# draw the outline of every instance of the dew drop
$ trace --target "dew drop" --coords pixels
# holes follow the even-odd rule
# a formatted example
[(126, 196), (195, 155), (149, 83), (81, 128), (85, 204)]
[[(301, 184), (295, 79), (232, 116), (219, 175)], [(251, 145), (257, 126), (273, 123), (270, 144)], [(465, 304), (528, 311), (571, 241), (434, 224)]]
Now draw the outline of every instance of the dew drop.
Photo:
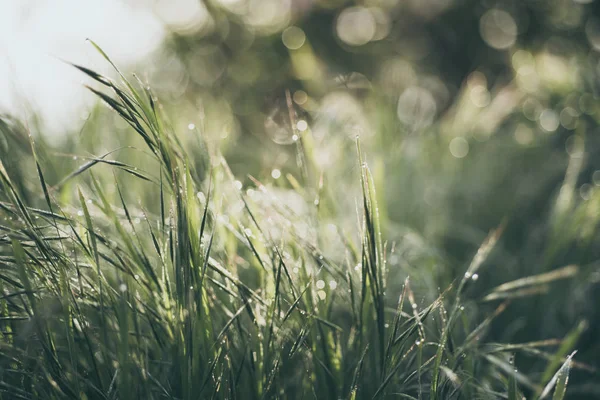
[(307, 130), (308, 126), (307, 122), (305, 120), (301, 120), (297, 122), (296, 126), (298, 130), (302, 132)]

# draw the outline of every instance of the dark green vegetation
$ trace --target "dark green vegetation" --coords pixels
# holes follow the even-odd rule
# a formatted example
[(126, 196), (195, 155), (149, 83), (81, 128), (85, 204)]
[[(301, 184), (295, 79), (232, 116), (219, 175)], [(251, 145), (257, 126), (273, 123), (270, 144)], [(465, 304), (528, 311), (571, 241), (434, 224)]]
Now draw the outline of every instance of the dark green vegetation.
[[(91, 89), (117, 118), (108, 117), (104, 106), (94, 110), (80, 136), (70, 138), (57, 149), (8, 116), (0, 118), (0, 396), (7, 399), (86, 399), (455, 398), (598, 398), (600, 390), (597, 368), (600, 357), (599, 261), (600, 179), (597, 175), (599, 103), (594, 96), (594, 53), (566, 45), (559, 26), (546, 47), (536, 44), (547, 32), (558, 2), (540, 10), (526, 1), (527, 8), (511, 15), (531, 14), (528, 49), (494, 53), (473, 73), (466, 53), (451, 54), (463, 64), (440, 72), (448, 87), (466, 82), (430, 113), (440, 81), (415, 76), (410, 86), (397, 77), (398, 70), (409, 75), (428, 58), (404, 60), (393, 58), (381, 42), (352, 49), (312, 37), (330, 26), (332, 11), (312, 14), (303, 27), (314, 49), (291, 49), (289, 57), (297, 70), (291, 80), (280, 64), (289, 68), (279, 39), (257, 38), (248, 54), (224, 40), (220, 45), (232, 52), (227, 76), (208, 90), (198, 78), (182, 97), (198, 92), (214, 101), (198, 107), (204, 117), (193, 118), (179, 107), (184, 102), (156, 92), (130, 74), (116, 73), (114, 80), (79, 65)], [(311, 57), (357, 70), (326, 89), (300, 72), (310, 68)], [(174, 35), (169, 43), (185, 59), (197, 38)], [(461, 6), (419, 27), (425, 31), (452, 21)], [(236, 65), (238, 56), (261, 73), (252, 82)], [(266, 98), (269, 90), (280, 94), (264, 111), (254, 100)], [(231, 35), (245, 38), (241, 21), (228, 21)], [(217, 47), (214, 43), (204, 66), (208, 69)], [(585, 33), (573, 25), (569, 34)], [(463, 35), (473, 35), (465, 22)]]

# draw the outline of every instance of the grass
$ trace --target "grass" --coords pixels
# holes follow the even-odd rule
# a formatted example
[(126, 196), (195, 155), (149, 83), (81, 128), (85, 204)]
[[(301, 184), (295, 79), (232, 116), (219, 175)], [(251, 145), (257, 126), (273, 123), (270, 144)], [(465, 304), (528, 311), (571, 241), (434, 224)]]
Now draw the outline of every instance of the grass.
[[(96, 82), (89, 88), (130, 126), (127, 135), (135, 135), (145, 149), (134, 148), (146, 166), (111, 159), (112, 153), (89, 157), (63, 177), (43, 165), (49, 157), (48, 146), (29, 137), (30, 148), (18, 163), (23, 169), (35, 167), (37, 186), (30, 190), (25, 176), (1, 165), (0, 242), (0, 397), (7, 399), (183, 399), (214, 398), (240, 399), (301, 398), (359, 399), (544, 398), (563, 399), (569, 392), (569, 371), (594, 369), (577, 359), (574, 350), (588, 323), (583, 321), (563, 338), (540, 338), (526, 342), (497, 342), (498, 320), (515, 302), (553, 290), (554, 285), (579, 275), (581, 268), (573, 265), (483, 287), (478, 279), (489, 266), (505, 228), (501, 221), (457, 275), (446, 279), (432, 277), (431, 270), (419, 265), (403, 267), (390, 258), (403, 257), (398, 244), (383, 237), (381, 196), (358, 139), (354, 186), (361, 193), (356, 199), (356, 222), (351, 230), (331, 223), (346, 218), (336, 207), (336, 197), (311, 161), (314, 157), (309, 131), (298, 135), (299, 170), (288, 175), (290, 189), (285, 192), (254, 179), (245, 187), (237, 181), (222, 154), (201, 141), (191, 148), (175, 132), (151, 90), (139, 80), (129, 81), (120, 71), (118, 83), (81, 66), (75, 66)], [(534, 358), (533, 368), (518, 369), (520, 358)], [(447, 286), (431, 289), (431, 280)]]

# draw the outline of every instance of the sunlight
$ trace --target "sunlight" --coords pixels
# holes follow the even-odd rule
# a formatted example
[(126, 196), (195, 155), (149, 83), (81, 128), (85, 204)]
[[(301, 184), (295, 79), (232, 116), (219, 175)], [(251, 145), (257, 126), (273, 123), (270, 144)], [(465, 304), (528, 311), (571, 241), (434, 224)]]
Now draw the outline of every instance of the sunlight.
[(140, 60), (160, 45), (165, 32), (159, 20), (147, 10), (134, 8), (116, 0), (97, 2), (66, 0), (47, 2), (31, 0), (0, 2), (0, 55), (0, 109), (28, 118), (36, 111), (43, 122), (46, 135), (63, 136), (66, 130), (79, 129), (87, 115), (87, 111), (94, 103), (94, 99), (82, 86), (83, 75), (60, 60), (95, 66), (104, 73), (110, 73), (106, 66), (86, 42), (85, 38), (91, 38), (102, 46), (120, 66), (130, 65)]

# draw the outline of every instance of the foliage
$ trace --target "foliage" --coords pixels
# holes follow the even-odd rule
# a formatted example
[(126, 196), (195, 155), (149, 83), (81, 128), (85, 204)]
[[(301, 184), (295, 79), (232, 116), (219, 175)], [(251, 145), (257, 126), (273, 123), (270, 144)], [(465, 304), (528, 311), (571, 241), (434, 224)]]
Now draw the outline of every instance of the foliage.
[[(592, 369), (569, 356), (586, 328), (584, 321), (562, 339), (548, 339), (517, 343), (497, 343), (487, 334), (498, 317), (510, 310), (513, 319), (526, 313), (512, 307), (524, 297), (555, 290), (555, 285), (580, 273), (580, 268), (572, 266), (519, 279), (485, 290), (480, 279), (497, 249), (504, 225), (492, 231), (457, 279), (447, 277), (444, 259), (405, 238), (398, 243), (384, 240), (376, 180), (359, 145), (355, 171), (357, 222), (350, 230), (331, 223), (343, 218), (324, 172), (317, 175), (309, 132), (300, 133), (297, 142), (300, 178), (286, 174), (291, 189), (283, 190), (252, 178), (251, 188), (236, 180), (223, 156), (204, 142), (189, 147), (175, 134), (152, 91), (139, 81), (131, 83), (120, 72), (118, 82), (77, 66), (99, 85), (89, 88), (128, 124), (146, 150), (134, 149), (146, 167), (111, 159), (111, 153), (84, 158), (85, 162), (60, 179), (47, 177), (48, 146), (30, 138), (30, 149), (18, 165), (35, 168), (37, 187), (26, 186), (26, 172), (2, 167), (1, 297), (2, 328), (0, 386), (6, 398), (304, 398), (381, 398), (393, 395), (406, 398), (520, 398), (521, 393), (548, 396), (556, 385), (555, 398), (563, 398), (570, 368)], [(536, 357), (543, 374), (517, 371), (513, 354)], [(5, 121), (2, 126), (18, 138), (21, 127)], [(439, 282), (447, 282), (443, 291), (434, 289)], [(498, 335), (511, 335), (508, 325)], [(418, 264), (413, 264), (415, 251), (420, 252)], [(489, 293), (476, 302), (482, 289)], [(130, 200), (138, 192), (138, 202)]]

